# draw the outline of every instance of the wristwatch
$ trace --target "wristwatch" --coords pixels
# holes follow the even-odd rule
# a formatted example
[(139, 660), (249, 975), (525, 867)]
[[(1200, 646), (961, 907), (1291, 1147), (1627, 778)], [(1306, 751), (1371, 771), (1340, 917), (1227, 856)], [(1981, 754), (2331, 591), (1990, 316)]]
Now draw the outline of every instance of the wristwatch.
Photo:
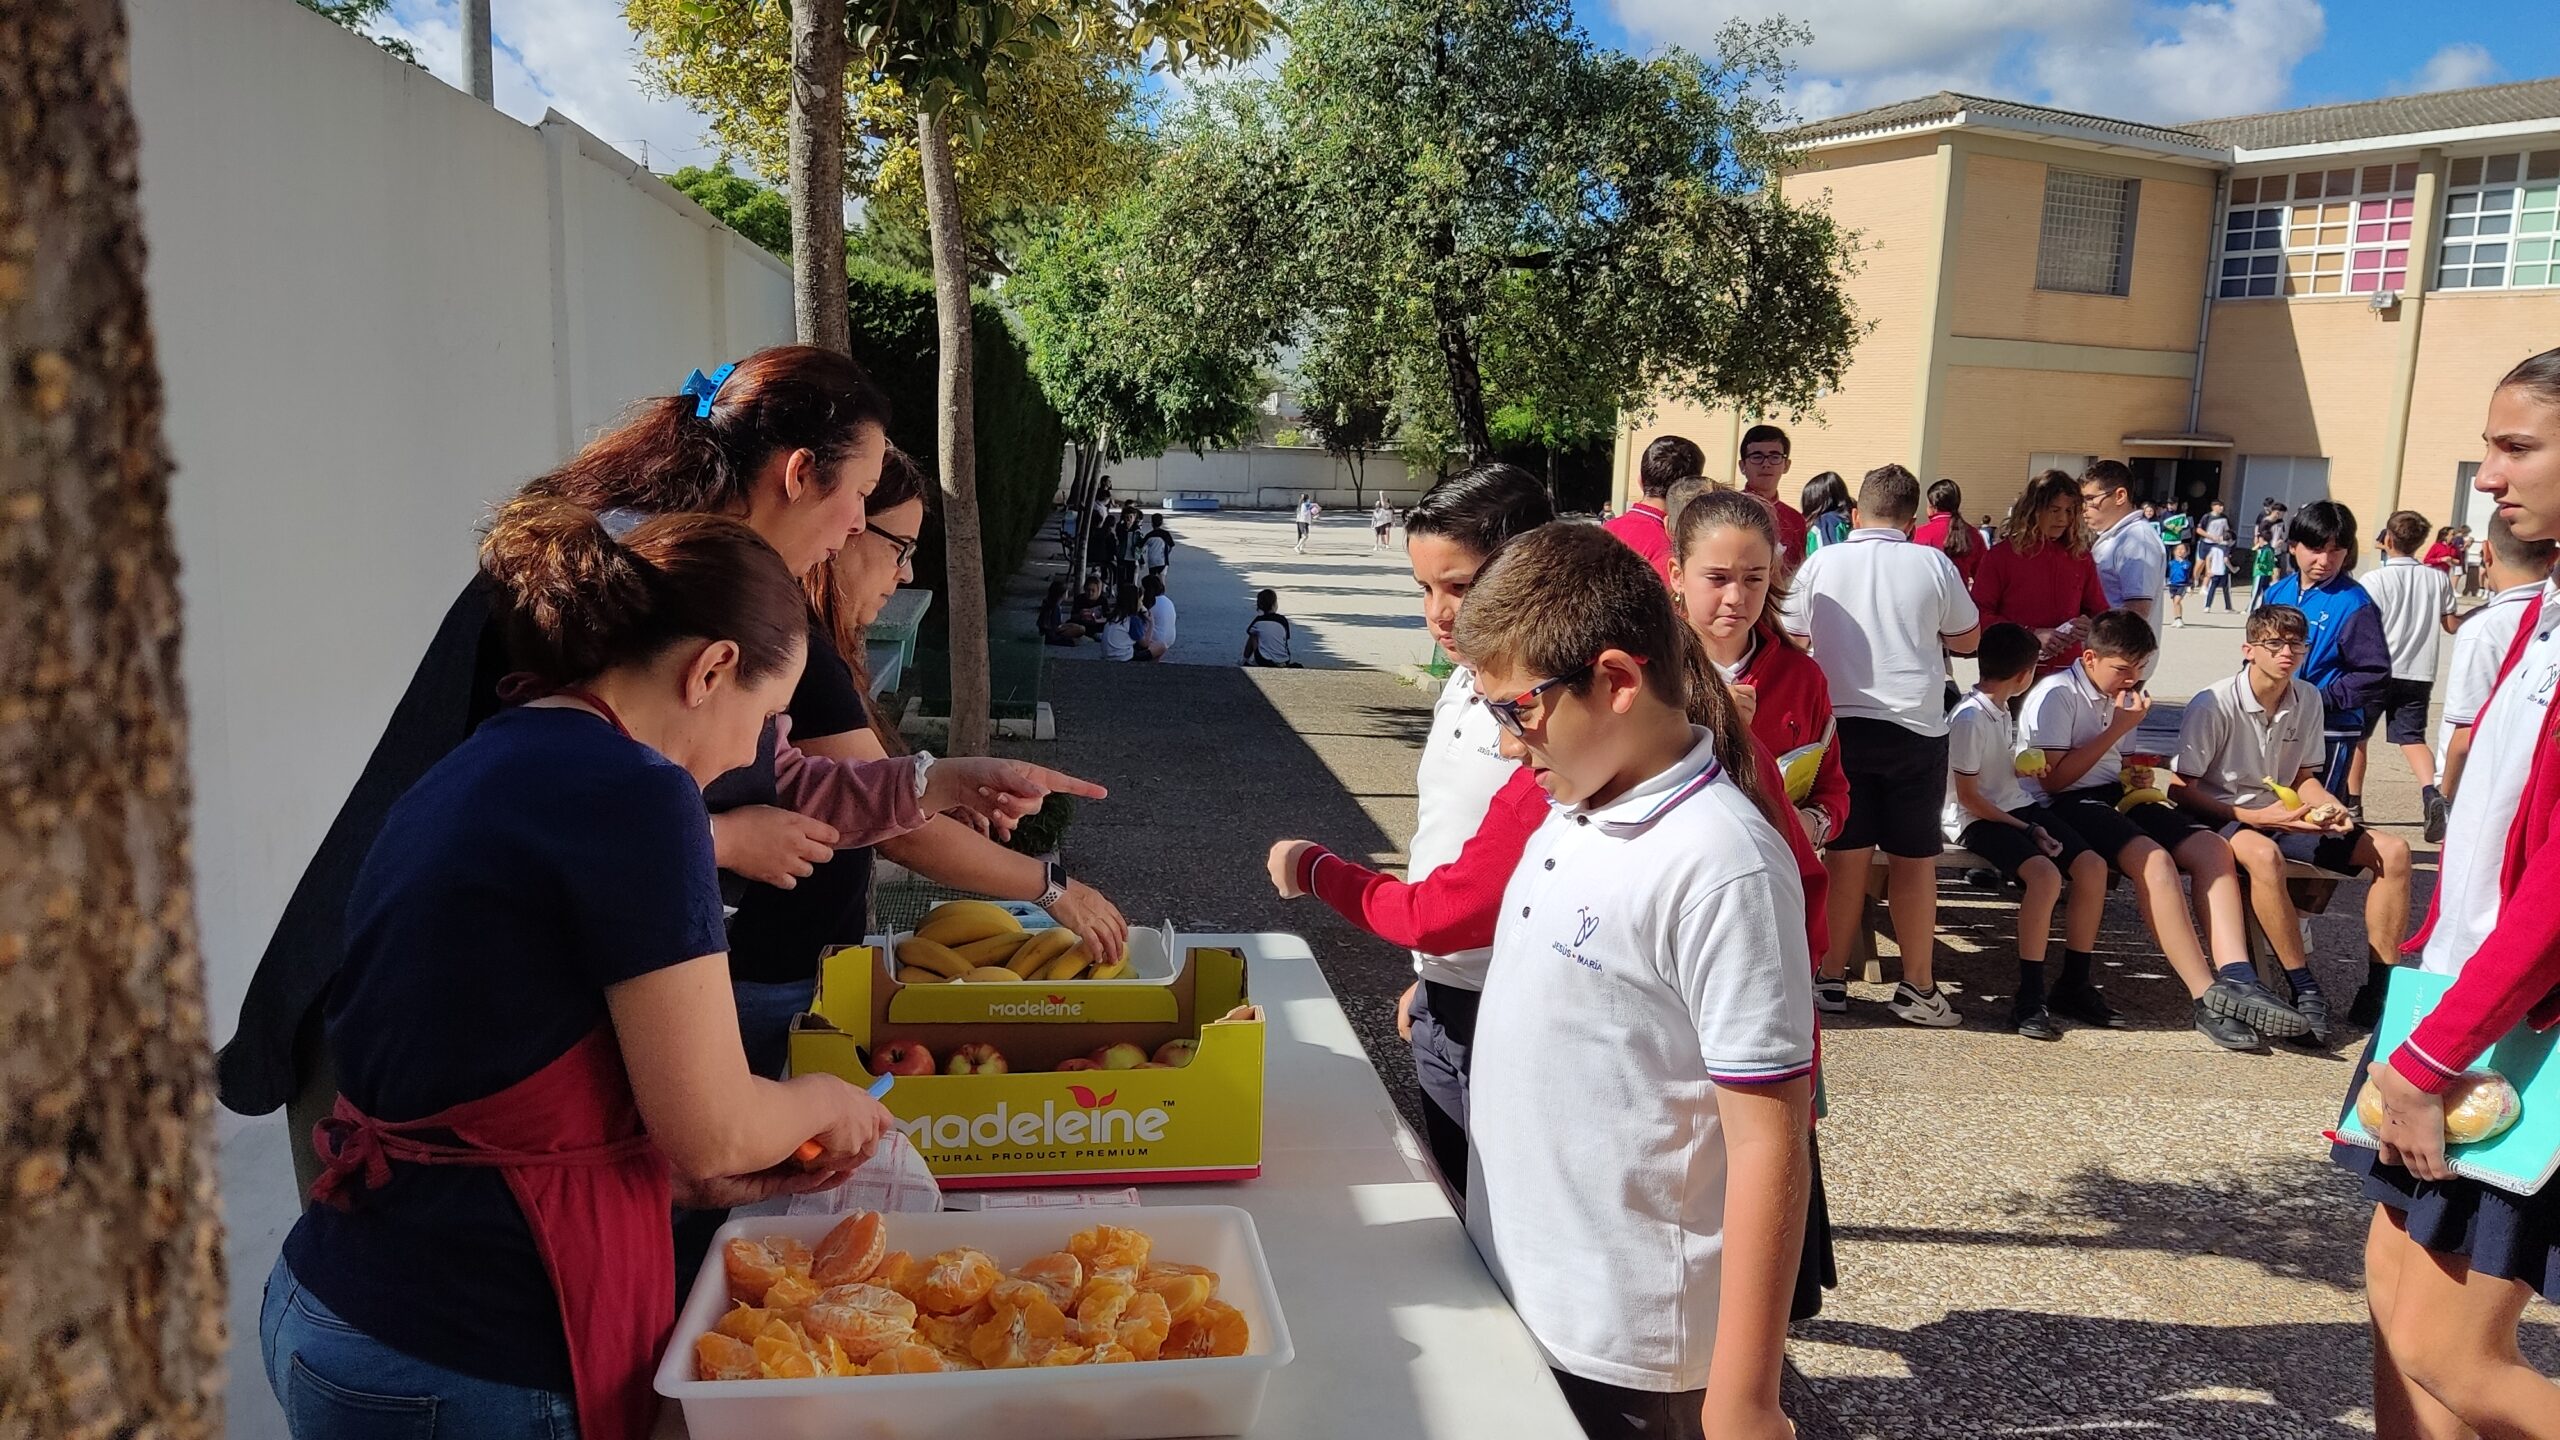
[(1045, 910), (1059, 902), (1065, 895), (1069, 882), (1067, 874), (1059, 862), (1052, 860), (1045, 862), (1046, 887), (1035, 902)]

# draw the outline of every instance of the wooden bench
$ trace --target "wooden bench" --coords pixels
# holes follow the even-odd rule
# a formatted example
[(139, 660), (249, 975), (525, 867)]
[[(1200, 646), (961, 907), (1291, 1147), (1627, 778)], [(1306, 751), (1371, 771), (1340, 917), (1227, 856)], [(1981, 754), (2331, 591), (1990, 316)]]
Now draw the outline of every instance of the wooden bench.
[[(1851, 957), (1865, 983), (1880, 984), (1883, 978), (1877, 940), (1889, 918), (1884, 911), (1889, 858), (1879, 849), (1873, 855), (1856, 944)], [(2357, 877), (2321, 869), (2301, 862), (2287, 862), (2287, 884), (2299, 912), (2306, 916), (2324, 913), (2339, 884)], [(1966, 849), (1949, 844), (1934, 862), (1938, 872), (1997, 871), (1988, 860)], [(2240, 875), (2244, 893), (2243, 912), (2252, 958), (2266, 966), (2275, 954), (2246, 899), (2247, 872)], [(2110, 867), (2110, 886), (2119, 874)]]

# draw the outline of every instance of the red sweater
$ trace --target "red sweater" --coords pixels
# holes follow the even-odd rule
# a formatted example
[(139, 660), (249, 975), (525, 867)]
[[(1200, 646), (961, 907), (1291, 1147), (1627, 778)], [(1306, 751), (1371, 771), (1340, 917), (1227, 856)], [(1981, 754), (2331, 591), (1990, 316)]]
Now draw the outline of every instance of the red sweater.
[[(1516, 771), (1494, 798), (1482, 824), (1457, 857), (1416, 880), (1399, 880), (1313, 846), (1299, 858), (1296, 880), (1300, 889), (1317, 897), (1354, 924), (1388, 942), (1424, 952), (1444, 954), (1491, 945), (1502, 895), (1531, 835), (1551, 812), (1547, 796), (1525, 767)], [(1818, 962), (1826, 950), (1825, 871), (1797, 825), (1780, 826), (1795, 858), (1806, 901), (1806, 923), (1810, 953)], [(1764, 745), (1753, 746), (1758, 781), (1768, 795), (1783, 796), (1783, 781)]]
[[(2560, 1023), (2560, 728), (2544, 732), (2536, 749), (2502, 867), (2498, 923), (2439, 1001), (2389, 1060), (2394, 1069), (2423, 1092), (2440, 1093), (2522, 1021), (2544, 1030)], [(2502, 685), (2532, 640), (2543, 599), (2538, 594), (2526, 609), (2498, 680)], [(2404, 948), (2412, 954), (2421, 951), (2438, 917), (2432, 898), (2427, 921)]]
[(1647, 498), (1632, 504), (1627, 512), (1608, 521), (1603, 527), (1645, 559), (1667, 586), (1671, 586), (1674, 567), (1665, 511), (1658, 500)]
[(1754, 737), (1770, 756), (1779, 757), (1821, 739), (1827, 746), (1805, 804), (1819, 807), (1829, 817), (1831, 834), (1838, 833), (1849, 813), (1849, 787), (1839, 754), (1826, 676), (1811, 657), (1765, 625), (1760, 628), (1757, 649), (1735, 682), (1754, 687), (1756, 702), (1751, 728)]
[[(1972, 578), (1971, 589), (1984, 627), (2006, 621), (2033, 629), (2052, 629), (2074, 618), (2099, 615), (2109, 609), (2092, 555), (2058, 544), (2042, 544), (2033, 555), (2023, 554), (2005, 539), (1989, 548)], [(2054, 673), (2075, 660), (2083, 647), (2076, 644), (2038, 665), (2038, 675)]]
[(1949, 558), (1969, 586), (1980, 566), (1986, 550), (1970, 523), (1945, 513), (1936, 513), (1919, 524), (1911, 537), (1914, 543), (1945, 552), (1945, 542), (1951, 527), (1962, 525), (1970, 535), (1971, 541), (1962, 555), (1948, 554)]

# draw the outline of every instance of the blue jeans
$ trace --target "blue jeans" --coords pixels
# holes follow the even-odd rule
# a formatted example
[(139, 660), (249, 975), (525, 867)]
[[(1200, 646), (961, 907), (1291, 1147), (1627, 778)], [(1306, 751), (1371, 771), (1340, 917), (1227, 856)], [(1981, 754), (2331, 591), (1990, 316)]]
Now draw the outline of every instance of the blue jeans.
[(815, 980), (780, 982), (731, 981), (745, 1054), (753, 1073), (767, 1078), (780, 1079), (786, 1066), (789, 1029), (793, 1017), (808, 1011), (814, 1000)]
[(268, 1277), (260, 1321), (260, 1338), (266, 1371), (293, 1440), (576, 1440), (579, 1432), (574, 1400), (569, 1394), (486, 1381), (411, 1358), (354, 1328), (302, 1287), (281, 1257)]

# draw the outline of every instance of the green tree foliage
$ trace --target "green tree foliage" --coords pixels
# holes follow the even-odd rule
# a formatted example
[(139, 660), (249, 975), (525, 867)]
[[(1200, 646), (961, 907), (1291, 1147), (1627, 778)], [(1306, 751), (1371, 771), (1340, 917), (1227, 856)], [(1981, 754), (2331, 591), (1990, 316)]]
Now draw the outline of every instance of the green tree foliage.
[(782, 193), (736, 173), (725, 160), (709, 168), (685, 166), (668, 179), (670, 184), (739, 234), (777, 256), (788, 257), (791, 250), (790, 209)]
[(1287, 12), (1294, 48), (1276, 83), (1228, 86), (1200, 107), (1166, 169), (1193, 196), (1162, 238), (1216, 262), (1199, 277), (1228, 306), (1259, 308), (1293, 331), (1313, 330), (1324, 316), (1364, 315), (1384, 338), (1409, 460), (1445, 447), (1481, 455), (1503, 434), (1553, 445), (1591, 439), (1663, 396), (1776, 410), (1803, 409), (1840, 374), (1857, 330), (1841, 288), (1850, 241), (1822, 211), (1788, 202), (1770, 185), (1783, 47), (1802, 35), (1781, 23), (1728, 27), (1714, 62), (1673, 49), (1646, 60), (1594, 47), (1561, 0), (1295, 0)]
[(1397, 380), (1394, 356), (1381, 330), (1366, 316), (1329, 317), (1299, 365), (1297, 401), (1308, 428), (1328, 454), (1346, 463), (1352, 471), (1355, 503), (1365, 504), (1365, 463), (1368, 456), (1385, 446), (1396, 423), (1393, 404)]
[(370, 28), (390, 12), (390, 0), (298, 0), (303, 7), (353, 32), (364, 35), (383, 50), (410, 64), (420, 63), (416, 49), (408, 41), (373, 34)]

